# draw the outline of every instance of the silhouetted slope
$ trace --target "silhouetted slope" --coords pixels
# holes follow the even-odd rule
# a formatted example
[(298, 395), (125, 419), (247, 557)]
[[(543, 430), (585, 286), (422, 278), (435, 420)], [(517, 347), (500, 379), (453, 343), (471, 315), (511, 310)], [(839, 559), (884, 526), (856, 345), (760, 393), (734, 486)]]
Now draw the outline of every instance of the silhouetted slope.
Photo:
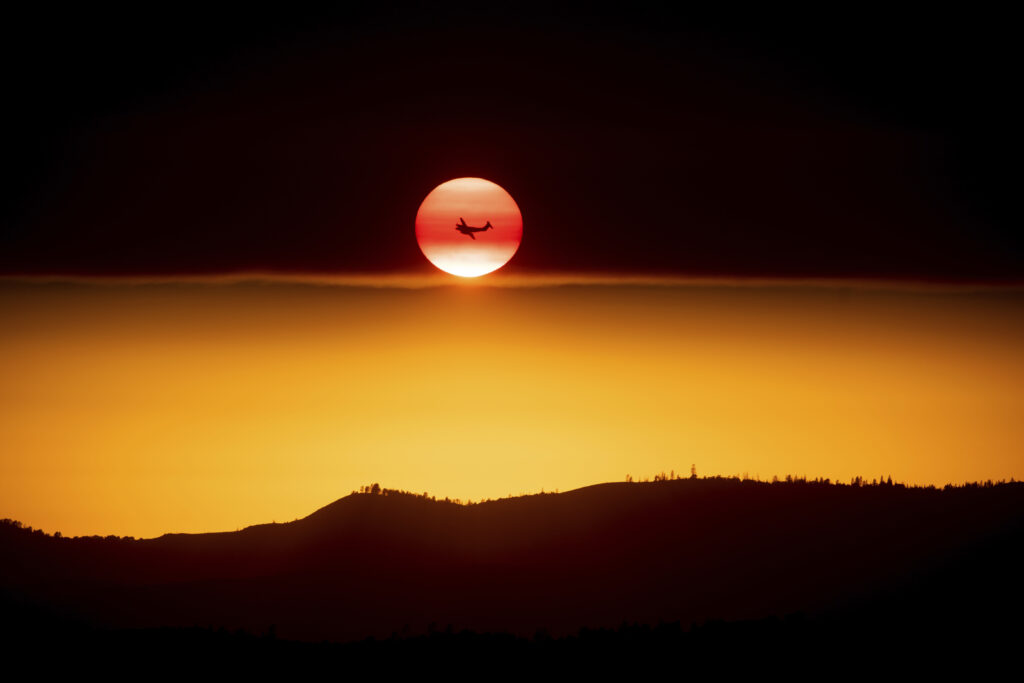
[(561, 494), (536, 495), (465, 506), (406, 495), (352, 494), (296, 522), (251, 527), (235, 533), (166, 536), (145, 540), (60, 539), (5, 526), (0, 534), (0, 583), (8, 594), (99, 624), (120, 627), (211, 626), (265, 631), (273, 623), (282, 638), (343, 640), (399, 632), (424, 632), (431, 625), (529, 634), (542, 627), (556, 634), (624, 622), (731, 620), (827, 610), (903, 600), (911, 611), (930, 604), (940, 617), (945, 604), (972, 610), (990, 601), (1020, 605), (1021, 541), (1024, 537), (1024, 484), (932, 490), (886, 486), (854, 487), (812, 483), (772, 484), (724, 479), (598, 485)]

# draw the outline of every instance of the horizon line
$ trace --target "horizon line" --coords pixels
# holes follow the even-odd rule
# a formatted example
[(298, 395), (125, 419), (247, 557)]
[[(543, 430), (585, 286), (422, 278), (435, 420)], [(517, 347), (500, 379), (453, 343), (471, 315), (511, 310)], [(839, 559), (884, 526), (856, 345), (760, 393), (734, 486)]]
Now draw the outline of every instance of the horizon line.
[(957, 293), (980, 292), (1024, 292), (1024, 280), (970, 280), (956, 281), (920, 278), (823, 277), (768, 276), (692, 276), (672, 274), (631, 274), (600, 272), (546, 272), (500, 273), (468, 278), (445, 274), (401, 271), (351, 273), (252, 271), (139, 275), (87, 275), (71, 273), (0, 274), (0, 284), (53, 285), (80, 285), (101, 287), (187, 285), (226, 286), (249, 285), (282, 285), (368, 289), (395, 289), (416, 290), (461, 287), (509, 289), (533, 289), (567, 287), (633, 287), (763, 289), (851, 289), (880, 291)]
[[(34, 527), (20, 520), (8, 517), (0, 518), (0, 523), (12, 523), (20, 528), (40, 532), (49, 537), (78, 538), (115, 537), (120, 539), (151, 540), (169, 536), (213, 535), (235, 533), (257, 527), (284, 525), (302, 521), (335, 504), (352, 497), (365, 495), (387, 497), (392, 494), (422, 498), (432, 502), (468, 507), (539, 496), (570, 494), (588, 489), (612, 485), (663, 484), (670, 482), (728, 481), (769, 485), (814, 485), (861, 488), (881, 487), (911, 490), (942, 491), (971, 488), (988, 488), (1007, 485), (1024, 485), (1024, 481), (1018, 480), (1012, 476), (1008, 479), (964, 481), (960, 483), (950, 482), (941, 485), (914, 483), (896, 480), (869, 479), (858, 475), (852, 478), (849, 483), (829, 477), (788, 474), (782, 477), (761, 478), (760, 473), (752, 477), (747, 473), (741, 474), (686, 475), (667, 476), (663, 473), (636, 479), (628, 474), (626, 479), (591, 483), (564, 490), (558, 488), (548, 491), (543, 487), (538, 491), (513, 493), (497, 498), (462, 499), (448, 496), (441, 498), (437, 495), (381, 486), (377, 483), (361, 487), (317, 507), (305, 515), (288, 521), (259, 522), (239, 527), (234, 530), (188, 531), (183, 532), (167, 531), (157, 536), (138, 537), (115, 534), (101, 534), (66, 536), (59, 530), (48, 532), (40, 527)], [(379, 487), (375, 493), (372, 489), (373, 485)]]

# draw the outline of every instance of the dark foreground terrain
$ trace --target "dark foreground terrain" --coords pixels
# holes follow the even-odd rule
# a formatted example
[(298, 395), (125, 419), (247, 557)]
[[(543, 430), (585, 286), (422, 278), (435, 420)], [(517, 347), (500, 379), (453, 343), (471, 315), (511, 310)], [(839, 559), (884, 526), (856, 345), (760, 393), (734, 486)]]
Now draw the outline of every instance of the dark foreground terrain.
[(1024, 485), (1017, 483), (935, 489), (837, 485), (820, 482), (766, 483), (717, 478), (600, 485), (569, 492), (462, 505), (394, 492), (352, 494), (294, 523), (255, 526), (238, 532), (166, 536), (147, 540), (52, 537), (9, 522), (0, 526), (0, 591), (3, 644), (12, 652), (50, 651), (108, 661), (157, 660), (180, 663), (215, 653), (224, 666), (284, 666), (282, 662), (392, 667), (449, 661), (528, 666), (570, 660), (605, 666), (683, 656), (694, 666), (739, 667), (762, 661), (861, 663), (896, 653), (919, 664), (1013, 657), (1024, 634)]

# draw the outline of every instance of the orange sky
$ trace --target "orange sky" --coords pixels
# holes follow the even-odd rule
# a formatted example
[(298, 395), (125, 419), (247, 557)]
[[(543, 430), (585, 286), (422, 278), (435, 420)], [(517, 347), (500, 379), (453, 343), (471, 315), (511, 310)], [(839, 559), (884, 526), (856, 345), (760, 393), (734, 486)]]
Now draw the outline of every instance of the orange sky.
[(221, 530), (304, 515), (366, 483), (473, 499), (583, 485), (697, 466), (700, 474), (801, 475), (837, 478), (886, 475), (915, 484), (1024, 476), (1024, 294), (1020, 290), (862, 287), (846, 284), (601, 281), (559, 287), (539, 278), (435, 287), (414, 279), (366, 279), (345, 284), (202, 282), (168, 284), (0, 283), (0, 515), (64, 534), (157, 535), (164, 532)]

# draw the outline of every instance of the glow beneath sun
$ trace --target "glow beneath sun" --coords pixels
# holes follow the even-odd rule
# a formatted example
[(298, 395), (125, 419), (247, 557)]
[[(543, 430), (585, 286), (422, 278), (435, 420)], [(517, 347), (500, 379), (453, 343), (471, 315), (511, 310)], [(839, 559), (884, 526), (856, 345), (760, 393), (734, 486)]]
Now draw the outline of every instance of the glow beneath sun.
[(417, 213), (415, 224), (417, 241), (422, 252), (433, 265), (448, 273), (463, 277), (477, 277), (494, 271), (506, 264), (518, 250), (522, 236), (522, 217), (518, 206), (509, 193), (500, 186), (486, 179), (466, 177), (450, 180), (436, 187), (422, 202)]

